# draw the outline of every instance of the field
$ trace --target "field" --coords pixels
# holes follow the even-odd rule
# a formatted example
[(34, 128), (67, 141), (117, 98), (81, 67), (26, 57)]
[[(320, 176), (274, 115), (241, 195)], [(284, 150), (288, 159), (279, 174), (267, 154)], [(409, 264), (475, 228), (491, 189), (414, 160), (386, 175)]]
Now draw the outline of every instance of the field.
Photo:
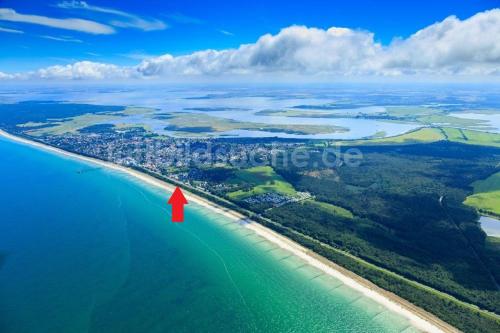
[(477, 209), (482, 213), (492, 215), (499, 217), (500, 215), (500, 172), (498, 172), (483, 180), (477, 181), (472, 184), (474, 189), (474, 194), (467, 197), (464, 203)]
[(486, 130), (493, 129), (488, 126), (488, 122), (484, 120), (472, 119), (468, 119), (451, 116), (443, 114), (433, 114), (435, 115), (430, 115), (418, 117), (416, 119), (419, 123), (436, 126), (442, 126), (457, 127), (469, 129), (479, 129)]
[(47, 135), (62, 135), (68, 133), (75, 133), (80, 130), (89, 127), (97, 125), (114, 123), (117, 128), (143, 127), (146, 131), (149, 129), (147, 125), (138, 123), (128, 123), (124, 119), (129, 116), (142, 116), (149, 117), (155, 109), (136, 107), (108, 106), (96, 105), (38, 101), (30, 101), (13, 104), (0, 104), (0, 124), (5, 128), (17, 133), (21, 132), (25, 134), (37, 137)]
[(454, 142), (459, 142), (467, 144), (481, 145), (488, 146), (500, 147), (500, 134), (496, 133), (483, 132), (470, 130), (461, 130), (466, 138), (461, 140), (457, 140)]
[(59, 135), (67, 133), (73, 133), (80, 129), (91, 126), (96, 124), (107, 123), (111, 121), (116, 120), (120, 118), (119, 116), (105, 115), (93, 114), (86, 114), (78, 116), (71, 118), (67, 118), (62, 121), (52, 121), (46, 124), (50, 124), (52, 126), (39, 128), (35, 125), (35, 129), (30, 129), (34, 127), (27, 124), (20, 125), (26, 130), (26, 134), (34, 136), (51, 135)]
[(363, 140), (343, 141), (342, 143), (346, 145), (392, 145), (407, 144), (430, 143), (440, 141), (446, 141), (455, 142), (473, 145), (500, 147), (500, 134), (473, 130), (444, 127), (424, 127), (401, 135), (390, 137), (369, 139)]
[(386, 114), (390, 116), (399, 118), (404, 119), (414, 119), (418, 117), (427, 116), (443, 112), (437, 109), (424, 107), (414, 106), (390, 106), (386, 108)]
[(382, 145), (404, 144), (423, 143), (427, 143), (439, 141), (445, 139), (445, 137), (440, 129), (436, 128), (420, 128), (420, 129), (402, 134), (397, 136), (362, 140), (344, 141), (343, 143), (347, 145), (369, 145), (373, 144)]
[(234, 177), (228, 181), (237, 184), (243, 183), (247, 185), (248, 189), (246, 190), (240, 190), (228, 193), (227, 195), (230, 199), (239, 200), (252, 196), (270, 192), (278, 193), (289, 196), (294, 196), (296, 192), (292, 185), (285, 181), (280, 175), (276, 174), (272, 167), (268, 166), (260, 166), (236, 171)]
[(50, 119), (45, 123), (32, 123), (30, 122), (23, 124), (16, 125), (26, 130), (26, 134), (35, 136), (50, 135), (59, 135), (67, 133), (73, 133), (84, 128), (101, 124), (107, 124), (114, 123), (117, 129), (136, 127), (141, 127), (148, 131), (150, 129), (146, 124), (119, 122), (127, 116), (148, 115), (154, 110), (149, 108), (129, 107), (115, 112), (109, 112), (102, 114), (87, 113), (68, 118), (56, 119)]
[(310, 208), (314, 209), (318, 209), (322, 211), (324, 211), (330, 214), (350, 219), (354, 218), (354, 215), (348, 210), (339, 206), (334, 205), (329, 203), (316, 201), (314, 200), (308, 200), (304, 203), (310, 204)]

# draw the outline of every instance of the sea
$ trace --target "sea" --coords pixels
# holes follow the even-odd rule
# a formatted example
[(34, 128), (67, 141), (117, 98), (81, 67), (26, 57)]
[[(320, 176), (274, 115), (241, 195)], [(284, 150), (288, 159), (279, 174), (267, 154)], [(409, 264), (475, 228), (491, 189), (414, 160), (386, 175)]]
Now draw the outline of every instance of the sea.
[(142, 183), (130, 175), (5, 139), (0, 137), (0, 333), (147, 332), (419, 332), (406, 319), (304, 262), (299, 258), (269, 242), (242, 225), (207, 208), (191, 203), (186, 205), (185, 223), (170, 223), (171, 212), (166, 202), (169, 194), (158, 188)]

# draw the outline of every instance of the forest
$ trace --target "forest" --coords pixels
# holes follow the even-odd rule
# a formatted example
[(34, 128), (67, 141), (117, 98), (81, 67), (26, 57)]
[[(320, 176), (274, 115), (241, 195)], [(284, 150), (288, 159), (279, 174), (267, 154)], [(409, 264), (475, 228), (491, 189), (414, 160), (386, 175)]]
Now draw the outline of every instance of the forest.
[[(500, 262), (493, 259), (487, 249), (486, 236), (479, 227), (477, 211), (462, 204), (472, 190), (471, 183), (477, 180), (486, 178), (495, 172), (500, 155), (499, 149), (440, 142), (431, 144), (388, 147), (375, 146), (362, 148), (363, 160), (358, 167), (338, 167), (333, 174), (320, 167), (300, 168), (276, 168), (277, 172), (298, 190), (312, 193), (316, 200), (345, 208), (355, 214), (351, 220), (325, 210), (311, 209), (308, 202), (295, 203), (266, 211), (264, 215), (333, 246), (342, 248), (359, 257), (383, 267), (494, 312), (500, 313), (500, 292), (497, 285), (500, 280)], [(314, 165), (314, 155), (309, 164)]]
[[(297, 191), (310, 193), (314, 199), (294, 202), (268, 209), (229, 198), (254, 213), (262, 222), (352, 271), (430, 311), (465, 331), (474, 331), (474, 327), (493, 332), (500, 327), (497, 314), (490, 317), (474, 312), (469, 303), (491, 312), (500, 313), (500, 247), (497, 238), (487, 237), (480, 227), (477, 210), (462, 203), (473, 191), (472, 183), (487, 178), (497, 172), (500, 149), (449, 142), (384, 146), (378, 145), (358, 147), (363, 157), (358, 167), (342, 165), (333, 168), (322, 165), (322, 150), (317, 144), (308, 146), (310, 156), (306, 166), (295, 167), (292, 163), (276, 164), (274, 170)], [(423, 286), (430, 286), (434, 292), (430, 292)], [(394, 272), (397, 278), (386, 272)], [(352, 257), (360, 259), (363, 265)], [(228, 171), (225, 176), (232, 177)]]

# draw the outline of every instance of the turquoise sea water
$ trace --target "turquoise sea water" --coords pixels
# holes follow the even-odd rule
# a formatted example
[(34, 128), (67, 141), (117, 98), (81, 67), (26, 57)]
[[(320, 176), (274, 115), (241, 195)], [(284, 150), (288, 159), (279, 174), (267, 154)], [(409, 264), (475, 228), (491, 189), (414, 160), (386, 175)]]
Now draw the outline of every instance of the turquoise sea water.
[(381, 332), (417, 332), (404, 318), (386, 310), (335, 279), (327, 276), (247, 229), (215, 213), (194, 204), (187, 205), (185, 224), (170, 224), (166, 200), (169, 195), (156, 188), (144, 185), (129, 176), (26, 146), (0, 138), (0, 333), (65, 332)]

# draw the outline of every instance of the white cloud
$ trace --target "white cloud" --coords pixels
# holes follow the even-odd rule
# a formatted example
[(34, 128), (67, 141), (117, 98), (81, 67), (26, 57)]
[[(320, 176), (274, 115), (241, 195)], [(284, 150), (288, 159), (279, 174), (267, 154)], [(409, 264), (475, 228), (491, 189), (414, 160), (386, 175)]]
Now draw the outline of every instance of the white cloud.
[(166, 29), (168, 25), (160, 20), (154, 19), (148, 19), (116, 9), (96, 6), (88, 4), (86, 1), (79, 1), (73, 0), (71, 1), (64, 1), (57, 4), (57, 7), (65, 9), (76, 9), (97, 12), (121, 17), (122, 19), (111, 20), (108, 24), (122, 28), (133, 28), (145, 31), (162, 30)]
[(346, 75), (351, 75), (366, 72), (366, 66), (365, 61), (372, 58), (382, 51), (382, 46), (373, 42), (373, 34), (366, 32), (340, 28), (332, 28), (325, 30), (300, 26), (292, 26), (282, 30), (276, 35), (267, 34), (259, 38), (256, 43), (243, 45), (236, 49), (218, 51), (210, 50), (196, 52), (189, 55), (174, 57), (168, 55), (143, 61), (138, 67), (138, 71), (146, 76), (155, 75), (187, 74), (208, 75), (258, 73), (271, 73), (290, 72), (307, 75), (315, 75), (324, 73)]
[(12, 74), (8, 74), (6, 73), (0, 72), (0, 79), (14, 79), (15, 77), (16, 76)]
[(47, 35), (42, 35), (39, 37), (50, 40), (65, 42), (82, 43), (83, 43), (83, 41), (72, 37), (66, 36), (59, 36), (59, 37)]
[(382, 67), (388, 70), (395, 70), (404, 73), (412, 74), (418, 72), (453, 74), (461, 73), (470, 74), (499, 74), (500, 64), (500, 8), (479, 13), (463, 21), (452, 15), (441, 22), (429, 26), (417, 32), (405, 40), (395, 41), (383, 56)]
[(234, 36), (234, 33), (230, 32), (229, 31), (220, 29), (219, 31), (218, 29), (219, 32), (225, 35), (230, 36)]
[(479, 13), (463, 21), (453, 16), (420, 30), (408, 38), (393, 41), (389, 46), (385, 47), (374, 41), (374, 35), (367, 31), (354, 30), (334, 27), (327, 30), (297, 26), (285, 28), (275, 35), (264, 35), (254, 44), (241, 45), (238, 49), (216, 51), (211, 50), (196, 52), (189, 55), (176, 57), (167, 56), (145, 60), (139, 65), (138, 70), (145, 75), (194, 74), (216, 75), (221, 74), (282, 72), (303, 75), (356, 76), (375, 75), (453, 75), (457, 74), (480, 75), (500, 74), (500, 9)]
[(0, 27), (0, 32), (12, 33), (19, 34), (24, 34), (24, 31), (13, 29), (6, 28)]
[(56, 78), (143, 78), (152, 77), (166, 79), (179, 77), (264, 75), (276, 78), (286, 75), (333, 79), (343, 77), (388, 76), (434, 76), (445, 75), (500, 76), (500, 8), (477, 14), (463, 21), (453, 16), (425, 28), (405, 39), (396, 39), (388, 47), (375, 42), (373, 33), (366, 31), (333, 27), (327, 30), (300, 26), (293, 26), (283, 29), (276, 35), (267, 34), (261, 37), (253, 44), (245, 44), (236, 49), (216, 50), (204, 50), (181, 56), (164, 55), (145, 59), (135, 67), (125, 67), (87, 62), (82, 62), (66, 66), (54, 66), (31, 74), (31, 77)]
[(110, 34), (114, 33), (114, 29), (109, 26), (88, 20), (73, 18), (64, 18), (62, 19), (36, 15), (27, 15), (18, 13), (14, 10), (9, 8), (0, 8), (0, 20), (34, 24), (46, 26), (54, 28), (78, 31), (93, 34)]
[(178, 13), (174, 13), (166, 15), (168, 18), (182, 24), (201, 24), (205, 23), (201, 20), (197, 18), (189, 16), (187, 16), (177, 12)]
[(57, 79), (74, 79), (78, 80), (85, 79), (99, 80), (100, 79), (113, 79), (128, 78), (132, 76), (130, 69), (125, 67), (121, 67), (111, 64), (106, 64), (87, 61), (81, 61), (73, 64), (52, 66), (33, 72), (25, 73), (26, 78)]

